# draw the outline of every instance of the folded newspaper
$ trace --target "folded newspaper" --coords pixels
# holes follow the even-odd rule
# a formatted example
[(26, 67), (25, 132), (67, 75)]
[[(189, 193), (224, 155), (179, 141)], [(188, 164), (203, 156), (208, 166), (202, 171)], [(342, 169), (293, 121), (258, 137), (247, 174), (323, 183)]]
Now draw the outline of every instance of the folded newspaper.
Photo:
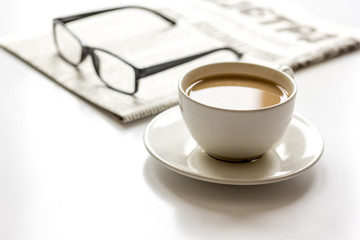
[[(69, 23), (68, 27), (80, 37), (86, 45), (102, 48), (121, 56), (138, 67), (144, 67), (191, 55), (203, 51), (218, 47), (227, 46), (245, 54), (240, 61), (255, 62), (273, 65), (287, 65), (296, 70), (360, 48), (360, 36), (358, 31), (324, 21), (298, 7), (284, 1), (200, 0), (183, 1), (161, 2), (151, 1), (151, 6), (145, 0), (142, 5), (158, 11), (176, 21), (176, 25), (170, 25), (152, 14), (134, 9), (129, 9), (98, 15)], [(0, 38), (0, 46), (75, 94), (119, 116), (122, 122), (128, 122), (158, 113), (177, 104), (177, 82), (181, 75), (193, 67), (208, 63), (222, 61), (239, 61), (231, 52), (218, 52), (140, 80), (139, 91), (133, 96), (125, 95), (107, 88), (98, 78), (94, 71), (90, 58), (76, 68), (63, 61), (56, 52), (51, 29), (47, 33), (37, 36), (28, 36), (20, 38)]]

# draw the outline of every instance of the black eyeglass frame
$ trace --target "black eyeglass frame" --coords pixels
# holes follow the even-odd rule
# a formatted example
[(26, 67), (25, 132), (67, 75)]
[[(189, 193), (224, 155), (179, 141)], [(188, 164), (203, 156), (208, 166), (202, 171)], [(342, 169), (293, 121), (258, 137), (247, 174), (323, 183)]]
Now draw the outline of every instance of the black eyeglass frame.
[[(66, 25), (67, 23), (95, 15), (117, 10), (128, 9), (130, 8), (144, 10), (152, 13), (158, 16), (168, 22), (172, 25), (176, 25), (176, 22), (158, 12), (148, 8), (140, 6), (123, 6), (121, 7), (113, 8), (97, 11), (53, 19), (53, 35), (56, 48), (59, 55), (63, 60), (75, 67), (79, 65), (85, 60), (87, 56), (91, 56), (94, 68), (100, 80), (109, 88), (122, 93), (130, 95), (134, 95), (138, 91), (139, 85), (139, 80), (146, 77), (166, 70), (188, 62), (207, 55), (218, 51), (225, 50), (233, 52), (239, 59), (243, 54), (229, 47), (225, 47), (217, 48), (206, 51), (189, 56), (158, 64), (144, 68), (139, 68), (121, 57), (106, 50), (85, 45), (76, 34), (73, 33)], [(108, 84), (102, 77), (100, 71), (100, 64), (99, 59), (95, 53), (95, 51), (101, 51), (111, 55), (130, 66), (134, 71), (135, 76), (134, 87), (134, 91), (128, 92), (115, 88)], [(78, 41), (81, 48), (81, 56), (79, 62), (75, 63), (69, 61), (66, 57), (62, 55), (61, 51), (58, 45), (56, 34), (56, 25), (59, 24), (73, 37)]]

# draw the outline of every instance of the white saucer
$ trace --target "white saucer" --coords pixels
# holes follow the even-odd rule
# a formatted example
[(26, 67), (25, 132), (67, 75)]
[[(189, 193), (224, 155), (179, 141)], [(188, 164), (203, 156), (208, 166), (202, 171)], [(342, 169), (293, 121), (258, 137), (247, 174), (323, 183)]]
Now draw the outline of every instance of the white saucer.
[(318, 161), (322, 154), (324, 145), (323, 139), (317, 128), (298, 114), (294, 114), (293, 118), (283, 138), (270, 150), (259, 159), (253, 162), (243, 163), (230, 163), (214, 159), (205, 153), (196, 143), (190, 135), (182, 119), (179, 107), (174, 107), (160, 114), (151, 121), (147, 127), (144, 134), (144, 142), (146, 147), (150, 154), (166, 167), (176, 172), (189, 177), (205, 181), (225, 184), (240, 185), (253, 185), (277, 182), (292, 178), (300, 174), (311, 167)]

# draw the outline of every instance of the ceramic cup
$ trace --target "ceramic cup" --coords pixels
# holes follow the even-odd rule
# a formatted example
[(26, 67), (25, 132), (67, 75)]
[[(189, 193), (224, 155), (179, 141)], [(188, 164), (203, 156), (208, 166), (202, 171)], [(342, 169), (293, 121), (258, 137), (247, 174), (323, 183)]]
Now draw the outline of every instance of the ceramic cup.
[[(281, 138), (290, 122), (293, 114), (294, 107), (297, 88), (293, 78), (293, 73), (291, 69), (286, 67), (273, 68), (257, 64), (238, 62), (224, 62), (206, 65), (193, 69), (188, 72), (180, 79), (178, 87), (179, 97), (179, 104), (183, 118), (190, 133), (201, 148), (212, 157), (222, 160), (235, 162), (254, 159), (258, 158), (271, 149), (274, 144)], [(186, 89), (195, 81), (202, 78), (221, 74), (233, 74), (248, 75), (269, 80), (278, 84), (284, 88), (288, 93), (288, 98), (283, 102), (267, 107), (259, 109), (241, 110), (231, 110), (214, 107), (197, 102), (186, 94)]]

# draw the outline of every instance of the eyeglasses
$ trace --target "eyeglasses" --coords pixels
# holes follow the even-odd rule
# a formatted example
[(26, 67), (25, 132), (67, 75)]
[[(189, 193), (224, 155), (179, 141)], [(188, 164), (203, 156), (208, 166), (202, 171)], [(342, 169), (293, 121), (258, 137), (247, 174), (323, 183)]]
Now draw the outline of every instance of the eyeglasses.
[[(65, 17), (53, 19), (53, 34), (56, 47), (58, 53), (61, 58), (68, 63), (76, 67), (82, 63), (89, 55), (92, 59), (94, 68), (100, 80), (108, 87), (119, 92), (130, 95), (134, 95), (138, 90), (139, 80), (146, 77), (177, 66), (215, 52), (224, 50), (233, 52), (239, 59), (242, 55), (242, 54), (228, 47), (218, 48), (213, 49), (163, 63), (144, 68), (138, 68), (123, 58), (106, 50), (94, 47), (86, 46), (66, 25), (67, 23), (99, 14), (117, 10), (133, 8), (150, 12), (165, 20), (173, 26), (177, 23), (162, 14), (151, 9), (139, 6), (124, 6), (122, 7), (114, 8), (86, 13)], [(111, 70), (104, 67), (111, 65)]]

